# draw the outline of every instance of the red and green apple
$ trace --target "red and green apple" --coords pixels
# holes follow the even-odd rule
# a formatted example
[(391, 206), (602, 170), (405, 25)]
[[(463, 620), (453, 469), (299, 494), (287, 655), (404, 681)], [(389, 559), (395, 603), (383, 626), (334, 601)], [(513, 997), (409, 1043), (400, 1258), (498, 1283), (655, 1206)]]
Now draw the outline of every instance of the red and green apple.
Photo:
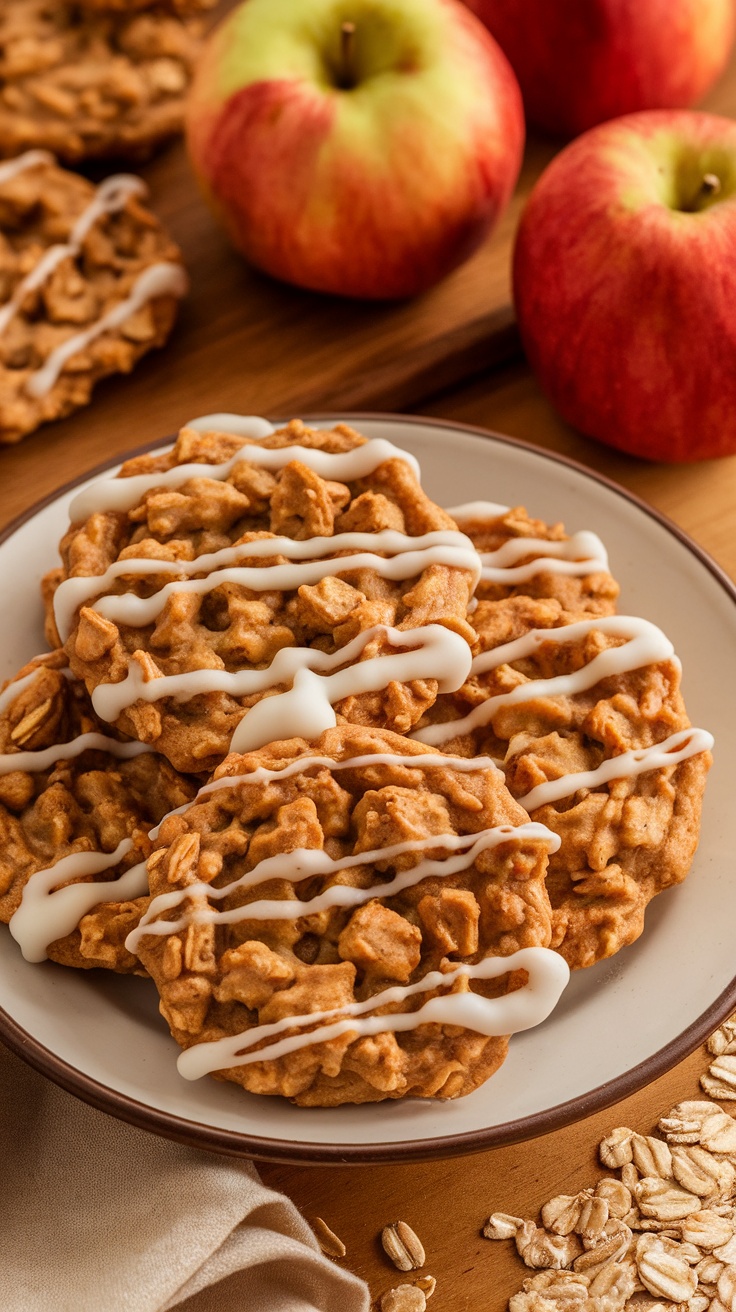
[(528, 120), (547, 132), (568, 137), (576, 135), (605, 120), (644, 109), (689, 107), (697, 103), (724, 69), (733, 42), (735, 21), (734, 0), (465, 0), (469, 7), (482, 19), (506, 53), (520, 81)]
[(542, 386), (563, 418), (586, 434), (622, 450), (656, 460), (683, 461), (736, 453), (736, 121), (692, 111), (650, 111), (602, 124), (575, 140), (554, 159), (534, 188), (522, 214), (514, 252), (514, 296), (521, 335), (528, 359)]
[(428, 288), (468, 256), (498, 220), (516, 184), (523, 149), (524, 123), (520, 92), (508, 62), (482, 24), (457, 0), (244, 0), (211, 35), (195, 77), (187, 111), (187, 138), (191, 160), (205, 193), (236, 246), (255, 266), (278, 278), (315, 290), (367, 298), (407, 297)]

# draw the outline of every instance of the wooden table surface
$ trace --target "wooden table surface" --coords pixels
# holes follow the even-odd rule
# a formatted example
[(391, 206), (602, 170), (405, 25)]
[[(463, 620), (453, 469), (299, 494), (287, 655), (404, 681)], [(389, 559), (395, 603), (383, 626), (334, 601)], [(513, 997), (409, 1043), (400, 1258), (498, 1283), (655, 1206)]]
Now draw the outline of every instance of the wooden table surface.
[[(282, 414), (310, 407), (391, 406), (468, 422), (526, 438), (546, 448), (565, 453), (614, 478), (669, 515), (736, 577), (736, 458), (686, 467), (659, 466), (619, 455), (577, 435), (556, 418), (523, 363), (498, 365), (514, 348), (507, 265), (518, 199), (495, 241), (446, 284), (414, 305), (354, 307), (296, 292), (250, 274), (228, 248), (197, 197), (178, 146), (147, 167), (155, 204), (182, 242), (193, 277), (193, 293), (169, 348), (144, 362), (130, 378), (103, 384), (89, 409), (0, 453), (0, 529), (41, 497), (100, 462), (170, 432), (191, 415), (211, 410), (262, 410)], [(346, 1265), (366, 1278), (375, 1297), (400, 1279), (379, 1248), (378, 1234), (385, 1223), (401, 1218), (413, 1225), (425, 1244), (428, 1270), (438, 1281), (430, 1312), (501, 1312), (526, 1273), (507, 1244), (492, 1244), (480, 1237), (482, 1221), (495, 1209), (536, 1217), (539, 1205), (558, 1192), (572, 1192), (596, 1179), (595, 1145), (608, 1128), (625, 1122), (645, 1132), (677, 1099), (697, 1095), (697, 1077), (707, 1063), (702, 1049), (615, 1109), (526, 1144), (430, 1164), (343, 1168), (263, 1166), (264, 1179), (288, 1193), (308, 1216), (321, 1215), (347, 1243)], [(734, 68), (710, 100), (711, 107), (736, 114), (736, 72)], [(525, 190), (552, 148), (532, 142), (525, 175)]]

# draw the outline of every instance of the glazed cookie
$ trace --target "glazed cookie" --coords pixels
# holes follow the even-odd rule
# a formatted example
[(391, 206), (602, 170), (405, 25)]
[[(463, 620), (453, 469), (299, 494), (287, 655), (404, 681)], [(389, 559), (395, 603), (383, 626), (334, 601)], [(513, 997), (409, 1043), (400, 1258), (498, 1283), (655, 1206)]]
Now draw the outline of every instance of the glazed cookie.
[(210, 415), (182, 430), (172, 451), (126, 462), (119, 476), (94, 485), (72, 502), (73, 525), (60, 544), (64, 570), (53, 599), (55, 619), (48, 632), (65, 643), (73, 671), (87, 683), (97, 714), (123, 732), (152, 745), (183, 771), (212, 770), (231, 749), (242, 752), (297, 733), (310, 740), (339, 721), (410, 731), (439, 692), (460, 686), (469, 671), (474, 632), (465, 617), (480, 562), (470, 542), (421, 490), (411, 456), (382, 439), (369, 441), (343, 423), (328, 431), (309, 428), (297, 420), (276, 432), (266, 421)]
[(187, 288), (179, 251), (153, 214), (140, 203), (147, 190), (142, 180), (129, 174), (109, 177), (96, 188), (81, 176), (59, 167), (47, 152), (31, 151), (0, 167), (0, 443), (14, 443), (45, 421), (60, 418), (88, 402), (96, 381), (112, 373), (130, 371), (141, 356), (164, 343), (173, 325), (179, 299)]
[(215, 6), (218, 0), (77, 0), (77, 8), (89, 12), (131, 13), (154, 8), (163, 12), (169, 10), (181, 15), (186, 15), (211, 9)]
[(128, 939), (159, 987), (162, 1013), (183, 1049), (178, 1069), (189, 1079), (209, 1073), (259, 1094), (281, 1094), (304, 1106), (330, 1106), (413, 1096), (452, 1098), (468, 1093), (491, 1075), (504, 1060), (509, 1032), (540, 1022), (554, 1006), (569, 974), (559, 956), (545, 950), (551, 925), (543, 872), (554, 835), (529, 819), (507, 792), (501, 774), (488, 761), (455, 761), (389, 732), (346, 726), (329, 730), (312, 746), (297, 738), (226, 760), (190, 807), (164, 821), (148, 864), (152, 900), (139, 926)]
[(573, 968), (590, 965), (634, 941), (642, 932), (646, 907), (653, 896), (685, 878), (697, 845), (702, 796), (710, 760), (711, 734), (691, 727), (680, 692), (680, 665), (666, 636), (649, 621), (626, 616), (573, 619), (560, 611), (558, 602), (513, 598), (506, 602), (480, 602), (473, 618), (481, 640), (470, 678), (457, 694), (439, 699), (415, 736), (425, 743), (464, 755), (489, 754), (503, 767), (508, 788), (530, 815), (561, 837), (560, 849), (551, 855), (547, 883), (553, 911), (553, 944)]
[(479, 599), (502, 600), (511, 597), (550, 598), (558, 601), (562, 610), (581, 614), (614, 614), (619, 587), (610, 573), (606, 549), (598, 535), (586, 529), (568, 536), (561, 522), (552, 525), (530, 517), (522, 506), (511, 508), (485, 501), (478, 501), (451, 508), (449, 512), (472, 541), (481, 555), (482, 571), (476, 594)]
[(141, 972), (140, 964), (124, 947), (125, 937), (138, 922), (148, 889), (144, 862), (151, 849), (147, 831), (172, 809), (190, 800), (196, 791), (195, 782), (182, 778), (163, 758), (135, 743), (118, 741), (105, 732), (92, 711), (84, 688), (71, 677), (62, 651), (31, 661), (0, 694), (0, 920), (8, 924), (28, 961), (49, 958), (64, 965)]
[(133, 13), (128, 4), (109, 14), (59, 0), (13, 0), (0, 7), (0, 156), (8, 158), (32, 147), (45, 147), (68, 162), (104, 157), (145, 159), (159, 144), (181, 131), (185, 97), (201, 45), (201, 20), (177, 16), (164, 4)]

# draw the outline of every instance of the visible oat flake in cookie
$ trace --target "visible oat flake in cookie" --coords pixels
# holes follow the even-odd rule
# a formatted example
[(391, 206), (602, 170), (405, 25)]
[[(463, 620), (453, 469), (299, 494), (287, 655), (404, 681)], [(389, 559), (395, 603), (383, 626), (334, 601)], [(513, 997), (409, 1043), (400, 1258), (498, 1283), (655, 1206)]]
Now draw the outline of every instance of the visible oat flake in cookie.
[(177, 774), (165, 760), (135, 743), (119, 741), (95, 717), (84, 688), (71, 678), (63, 653), (57, 652), (31, 662), (0, 692), (0, 920), (8, 923), (28, 961), (48, 957), (65, 965), (140, 972), (140, 964), (124, 947), (124, 939), (139, 920), (148, 890), (145, 861), (151, 847), (147, 831), (169, 811), (194, 796), (195, 784)]
[(49, 635), (65, 643), (74, 672), (85, 681), (101, 717), (166, 754), (179, 770), (213, 769), (230, 750), (244, 751), (296, 733), (311, 740), (338, 722), (383, 726), (406, 733), (442, 691), (460, 686), (469, 669), (474, 632), (465, 617), (479, 563), (471, 543), (421, 490), (410, 456), (385, 440), (368, 441), (345, 424), (321, 431), (295, 421), (276, 432), (263, 420), (232, 420), (239, 433), (208, 430), (209, 419), (183, 429), (172, 451), (127, 462), (120, 476), (93, 486), (72, 503), (73, 525), (61, 543), (63, 570), (49, 581), (56, 586)]
[(147, 189), (140, 178), (126, 174), (109, 177), (96, 187), (76, 174), (61, 168), (44, 151), (32, 151), (0, 166), (0, 443), (13, 443), (48, 420), (60, 418), (88, 402), (96, 381), (110, 374), (130, 371), (141, 356), (164, 343), (173, 325), (179, 297), (186, 291), (186, 277), (177, 248), (142, 201)]
[[(551, 1011), (567, 979), (567, 968), (556, 954), (546, 951), (550, 919), (543, 875), (552, 835), (529, 821), (505, 790), (500, 774), (484, 761), (457, 763), (386, 731), (345, 726), (328, 731), (312, 746), (297, 738), (226, 760), (192, 806), (164, 821), (148, 864), (152, 901), (127, 946), (138, 954), (160, 989), (162, 1013), (183, 1049), (178, 1068), (189, 1079), (210, 1072), (260, 1094), (282, 1094), (305, 1106), (330, 1106), (411, 1096), (453, 1098), (469, 1092), (492, 1074), (505, 1058), (508, 1033), (537, 1023)], [(424, 1259), (418, 1239), (403, 1224), (396, 1229), (411, 1267)]]
[(67, 162), (103, 157), (138, 160), (147, 157), (159, 144), (181, 130), (185, 97), (201, 45), (201, 20), (177, 15), (165, 3), (138, 10), (127, 3), (110, 12), (54, 0), (9, 0), (0, 7), (0, 156), (10, 157), (32, 147), (48, 148)]

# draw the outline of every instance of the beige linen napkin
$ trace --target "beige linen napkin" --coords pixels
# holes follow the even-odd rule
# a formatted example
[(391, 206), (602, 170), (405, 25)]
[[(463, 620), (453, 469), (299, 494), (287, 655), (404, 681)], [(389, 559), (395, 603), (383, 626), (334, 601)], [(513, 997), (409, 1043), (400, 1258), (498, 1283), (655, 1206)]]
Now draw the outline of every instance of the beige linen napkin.
[(84, 1104), (40, 1076), (0, 1045), (0, 1303), (3, 1312), (162, 1312), (175, 1307), (188, 1312), (369, 1312), (368, 1286), (324, 1256), (307, 1224), (287, 1197), (265, 1187), (251, 1164), (184, 1147), (117, 1121)]

